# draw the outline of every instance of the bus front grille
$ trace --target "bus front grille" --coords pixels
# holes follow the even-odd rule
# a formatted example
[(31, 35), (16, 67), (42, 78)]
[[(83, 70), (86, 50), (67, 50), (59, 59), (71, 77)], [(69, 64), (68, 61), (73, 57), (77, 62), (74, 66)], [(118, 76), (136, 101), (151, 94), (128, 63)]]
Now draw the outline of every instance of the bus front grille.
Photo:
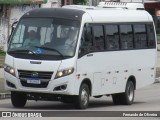
[[(18, 74), (20, 79), (20, 81), (22, 85), (23, 86), (28, 87), (41, 88), (45, 88), (47, 87), (49, 82), (51, 79), (53, 72), (49, 72), (35, 71), (30, 71), (18, 70)], [(38, 83), (33, 83), (34, 80), (38, 80), (40, 82)]]

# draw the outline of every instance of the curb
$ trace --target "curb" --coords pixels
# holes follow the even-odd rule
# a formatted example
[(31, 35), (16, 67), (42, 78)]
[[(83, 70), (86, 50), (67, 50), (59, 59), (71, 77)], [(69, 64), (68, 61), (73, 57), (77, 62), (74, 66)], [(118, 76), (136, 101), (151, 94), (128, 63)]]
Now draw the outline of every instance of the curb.
[(11, 94), (9, 93), (0, 93), (0, 101), (2, 99), (6, 99), (11, 97)]

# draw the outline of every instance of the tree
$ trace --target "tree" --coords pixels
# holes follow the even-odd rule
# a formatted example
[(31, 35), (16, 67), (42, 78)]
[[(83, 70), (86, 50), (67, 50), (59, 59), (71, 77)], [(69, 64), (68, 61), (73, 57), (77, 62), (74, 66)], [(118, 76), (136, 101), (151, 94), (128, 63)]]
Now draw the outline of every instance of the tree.
[(81, 4), (86, 5), (87, 1), (88, 0), (73, 0), (73, 4), (79, 5), (83, 5)]

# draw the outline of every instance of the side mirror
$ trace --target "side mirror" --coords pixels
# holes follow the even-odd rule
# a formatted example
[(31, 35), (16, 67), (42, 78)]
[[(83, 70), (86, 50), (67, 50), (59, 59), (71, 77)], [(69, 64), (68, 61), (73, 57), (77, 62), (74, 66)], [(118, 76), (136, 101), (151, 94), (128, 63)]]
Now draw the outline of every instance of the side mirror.
[(11, 31), (11, 35), (12, 34), (18, 22), (19, 21), (16, 21), (12, 24), (11, 29), (12, 27)]
[(11, 35), (10, 33), (8, 40), (8, 44), (10, 42), (10, 38), (13, 33), (14, 30), (18, 22), (19, 21), (15, 21), (11, 26)]

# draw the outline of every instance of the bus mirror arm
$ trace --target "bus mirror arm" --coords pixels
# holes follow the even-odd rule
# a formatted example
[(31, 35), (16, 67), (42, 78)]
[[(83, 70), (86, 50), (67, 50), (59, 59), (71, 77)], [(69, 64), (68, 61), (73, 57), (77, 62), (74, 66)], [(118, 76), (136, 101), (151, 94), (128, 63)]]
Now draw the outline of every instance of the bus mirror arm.
[(13, 22), (13, 24), (11, 26), (11, 34), (9, 36), (8, 40), (8, 44), (9, 44), (11, 36), (12, 35), (17, 23), (19, 22), (17, 21)]
[(19, 22), (17, 21), (16, 21), (12, 24), (11, 29), (12, 27), (11, 31), (11, 35), (12, 34), (15, 28), (17, 23)]

